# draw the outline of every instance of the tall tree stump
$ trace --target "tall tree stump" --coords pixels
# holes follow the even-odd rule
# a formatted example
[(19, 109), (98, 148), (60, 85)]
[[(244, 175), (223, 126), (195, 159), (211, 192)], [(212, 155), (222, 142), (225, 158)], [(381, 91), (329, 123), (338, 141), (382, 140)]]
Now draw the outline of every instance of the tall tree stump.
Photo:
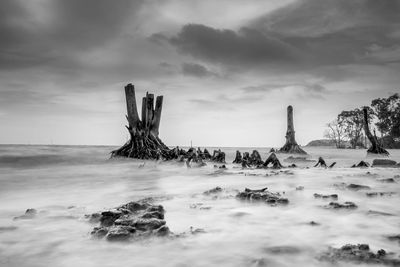
[(169, 159), (173, 158), (174, 153), (170, 153), (171, 151), (161, 140), (159, 137), (159, 130), (161, 115), (163, 100), (163, 96), (157, 96), (155, 100), (153, 94), (146, 93), (146, 95), (142, 100), (142, 107), (141, 120), (139, 117), (136, 101), (135, 89), (132, 84), (125, 85), (125, 91), (127, 107), (127, 114), (128, 126), (126, 126), (130, 135), (130, 140), (119, 149), (112, 151), (112, 157), (125, 157), (143, 159), (158, 159), (162, 158)]
[(370, 132), (369, 126), (368, 111), (366, 107), (363, 108), (364, 122), (364, 130), (366, 135), (371, 143), (371, 147), (367, 150), (367, 153), (378, 154), (389, 155), (389, 152), (382, 147), (379, 143), (377, 138), (376, 135), (372, 135), (371, 130)]
[(279, 150), (279, 152), (284, 153), (303, 154), (307, 154), (304, 150), (300, 148), (295, 139), (295, 135), (293, 119), (293, 108), (290, 104), (287, 109), (287, 124), (286, 141), (285, 145)]

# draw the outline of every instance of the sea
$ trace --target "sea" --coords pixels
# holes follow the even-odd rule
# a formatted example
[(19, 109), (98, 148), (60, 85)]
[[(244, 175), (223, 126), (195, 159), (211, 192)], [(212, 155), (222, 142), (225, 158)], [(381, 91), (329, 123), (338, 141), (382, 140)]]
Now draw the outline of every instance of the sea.
[[(399, 258), (400, 247), (398, 242), (389, 240), (387, 236), (400, 234), (400, 168), (349, 168), (362, 160), (371, 163), (376, 157), (367, 156), (365, 149), (343, 150), (318, 147), (305, 147), (309, 161), (297, 162), (298, 167), (280, 170), (264, 169), (244, 169), (232, 163), (236, 149), (242, 152), (257, 149), (265, 161), (271, 148), (220, 148), (227, 153), (227, 169), (219, 169), (220, 164), (209, 163), (205, 166), (188, 168), (185, 163), (148, 161), (129, 159), (110, 159), (110, 152), (117, 147), (104, 146), (0, 145), (0, 266), (14, 267), (57, 266), (92, 267), (107, 266), (174, 266), (178, 267), (215, 266), (339, 266), (364, 266), (359, 264), (344, 262), (334, 263), (321, 260), (321, 255), (331, 247), (338, 248), (346, 244), (368, 244), (373, 252), (383, 249)], [(172, 238), (155, 237), (131, 242), (110, 242), (92, 237), (90, 233), (95, 225), (89, 223), (85, 215), (113, 208), (126, 203), (150, 197), (156, 203), (164, 206), (166, 224), (176, 236)], [(272, 192), (278, 192), (290, 201), (287, 205), (269, 205), (265, 203), (242, 201), (234, 196), (245, 188), (258, 189), (265, 187)], [(351, 210), (338, 210), (326, 208), (332, 200), (315, 198), (314, 194), (338, 194), (338, 202), (353, 201), (359, 208)], [(329, 164), (337, 162), (332, 169), (312, 167), (320, 155)], [(39, 212), (31, 219), (14, 219), (32, 208)], [(205, 195), (203, 192), (219, 186), (224, 190), (216, 196)], [(348, 184), (366, 185), (370, 188), (355, 191), (347, 188)], [(400, 162), (400, 150), (389, 150), (391, 159)], [(282, 164), (288, 166), (288, 154), (277, 154)], [(391, 195), (368, 197), (370, 192), (393, 192)], [(211, 153), (214, 148), (207, 148)]]

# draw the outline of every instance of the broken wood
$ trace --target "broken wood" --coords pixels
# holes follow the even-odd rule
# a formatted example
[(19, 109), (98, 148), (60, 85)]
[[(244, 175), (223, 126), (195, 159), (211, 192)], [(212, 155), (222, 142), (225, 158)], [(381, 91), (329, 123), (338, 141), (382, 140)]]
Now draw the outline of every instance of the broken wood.
[(290, 104), (287, 109), (287, 124), (286, 141), (285, 145), (279, 150), (279, 152), (284, 153), (303, 154), (307, 154), (297, 143), (295, 139), (295, 135), (293, 119), (293, 108)]
[(280, 162), (275, 153), (271, 153), (269, 157), (267, 159), (263, 165), (263, 167), (269, 167), (267, 166), (271, 163), (273, 168), (275, 169), (279, 169), (283, 167)]
[(136, 102), (135, 87), (131, 84), (125, 85), (125, 91), (127, 107), (127, 114), (128, 126), (126, 126), (130, 135), (130, 140), (119, 149), (112, 151), (112, 157), (125, 157), (143, 159), (171, 159), (178, 155), (177, 150), (171, 150), (163, 143), (159, 137), (159, 130), (161, 115), (163, 100), (163, 96), (157, 96), (155, 106), (154, 105), (154, 95), (146, 92), (146, 96), (142, 98), (142, 110), (141, 119), (140, 121)]
[(378, 141), (376, 135), (372, 135), (372, 134), (369, 128), (368, 111), (366, 107), (363, 108), (364, 118), (364, 130), (366, 135), (371, 143), (371, 147), (367, 150), (367, 153), (376, 154), (380, 154), (389, 155), (389, 152), (382, 147)]

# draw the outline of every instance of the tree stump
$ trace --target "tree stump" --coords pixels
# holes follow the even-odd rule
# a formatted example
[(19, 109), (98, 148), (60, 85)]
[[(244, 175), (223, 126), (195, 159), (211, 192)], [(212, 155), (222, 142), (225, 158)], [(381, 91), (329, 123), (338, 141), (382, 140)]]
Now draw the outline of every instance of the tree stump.
[(288, 106), (287, 111), (287, 124), (286, 141), (285, 145), (279, 150), (279, 152), (284, 153), (303, 154), (307, 154), (304, 150), (300, 148), (295, 139), (295, 135), (293, 119), (293, 108), (292, 106)]
[(161, 115), (163, 100), (163, 96), (157, 96), (154, 106), (154, 95), (146, 92), (146, 96), (142, 98), (142, 107), (141, 120), (139, 117), (136, 101), (135, 90), (132, 84), (125, 85), (125, 91), (127, 107), (127, 114), (128, 126), (126, 126), (130, 135), (130, 140), (120, 148), (111, 152), (113, 157), (125, 157), (143, 159), (158, 159), (162, 158), (169, 159), (175, 158), (175, 156), (179, 155), (179, 151), (175, 150), (171, 150), (163, 143), (159, 137), (159, 130)]
[(272, 164), (274, 169), (279, 169), (283, 167), (280, 162), (275, 153), (271, 153), (269, 157), (268, 157), (263, 165), (265, 167), (269, 167), (267, 166), (271, 163)]
[(364, 130), (366, 135), (371, 143), (371, 147), (367, 150), (367, 153), (376, 154), (380, 154), (389, 155), (389, 152), (386, 150), (380, 145), (376, 136), (372, 134), (369, 128), (368, 111), (366, 107), (363, 108), (364, 122)]
[(242, 163), (242, 156), (239, 150), (238, 151), (237, 149), (236, 154), (234, 161), (231, 163), (235, 163), (239, 164)]

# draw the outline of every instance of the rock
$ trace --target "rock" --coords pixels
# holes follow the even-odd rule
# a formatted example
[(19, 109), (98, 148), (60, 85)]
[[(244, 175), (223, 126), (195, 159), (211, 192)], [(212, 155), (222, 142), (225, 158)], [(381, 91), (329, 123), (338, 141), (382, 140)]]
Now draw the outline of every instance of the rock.
[(24, 214), (20, 216), (14, 217), (14, 220), (25, 219), (30, 219), (34, 218), (37, 214), (37, 210), (32, 208), (25, 210), (25, 214)]
[(205, 195), (208, 195), (217, 194), (222, 192), (222, 188), (217, 186), (217, 187), (214, 188), (206, 191), (202, 193)]
[(241, 200), (256, 201), (265, 202), (269, 204), (275, 205), (280, 204), (288, 204), (289, 202), (290, 201), (286, 198), (282, 198), (280, 193), (273, 193), (266, 190), (267, 188), (262, 189), (258, 190), (254, 190), (248, 189), (246, 187), (245, 191), (239, 192), (236, 197)]
[(396, 192), (370, 192), (366, 193), (366, 196), (369, 197), (386, 196), (391, 196), (396, 194)]
[(304, 186), (297, 186), (295, 189), (298, 191), (300, 191), (304, 190)]
[(311, 221), (309, 224), (312, 226), (318, 226), (321, 224), (314, 221)]
[(316, 193), (314, 193), (314, 198), (330, 199), (328, 198), (336, 200), (338, 199), (338, 195), (336, 194), (325, 195)]
[(400, 260), (396, 259), (390, 258), (388, 254), (385, 250), (381, 249), (377, 251), (377, 253), (372, 252), (367, 244), (362, 244), (354, 245), (348, 244), (338, 248), (331, 248), (320, 257), (320, 260), (334, 262), (340, 261), (344, 261), (351, 262), (359, 264), (381, 264), (386, 265), (397, 266), (400, 264)]
[(378, 181), (386, 183), (396, 183), (396, 181), (392, 178), (386, 178), (384, 179), (379, 179)]
[(306, 159), (308, 158), (306, 157), (300, 157), (302, 156), (298, 157), (290, 156), (282, 161), (292, 163), (296, 163), (303, 162), (301, 163), (315, 162), (315, 160)]
[(348, 189), (357, 191), (360, 190), (368, 190), (372, 189), (368, 186), (356, 184), (351, 184), (347, 185), (347, 187)]
[(94, 237), (101, 238), (105, 237), (109, 241), (127, 241), (138, 237), (161, 236), (166, 236), (170, 234), (169, 228), (165, 225), (164, 216), (165, 212), (163, 206), (150, 204), (147, 199), (128, 203), (111, 210), (93, 214), (88, 216), (90, 222), (97, 222), (101, 225), (94, 227), (91, 233)]
[(392, 160), (386, 159), (374, 159), (372, 165), (374, 167), (379, 167), (396, 166), (397, 162)]
[(334, 202), (330, 202), (327, 207), (326, 205), (325, 207), (331, 209), (356, 209), (357, 207), (357, 205), (355, 203), (347, 201), (342, 204), (343, 203)]
[(221, 169), (227, 169), (226, 165), (222, 165), (218, 168)]

